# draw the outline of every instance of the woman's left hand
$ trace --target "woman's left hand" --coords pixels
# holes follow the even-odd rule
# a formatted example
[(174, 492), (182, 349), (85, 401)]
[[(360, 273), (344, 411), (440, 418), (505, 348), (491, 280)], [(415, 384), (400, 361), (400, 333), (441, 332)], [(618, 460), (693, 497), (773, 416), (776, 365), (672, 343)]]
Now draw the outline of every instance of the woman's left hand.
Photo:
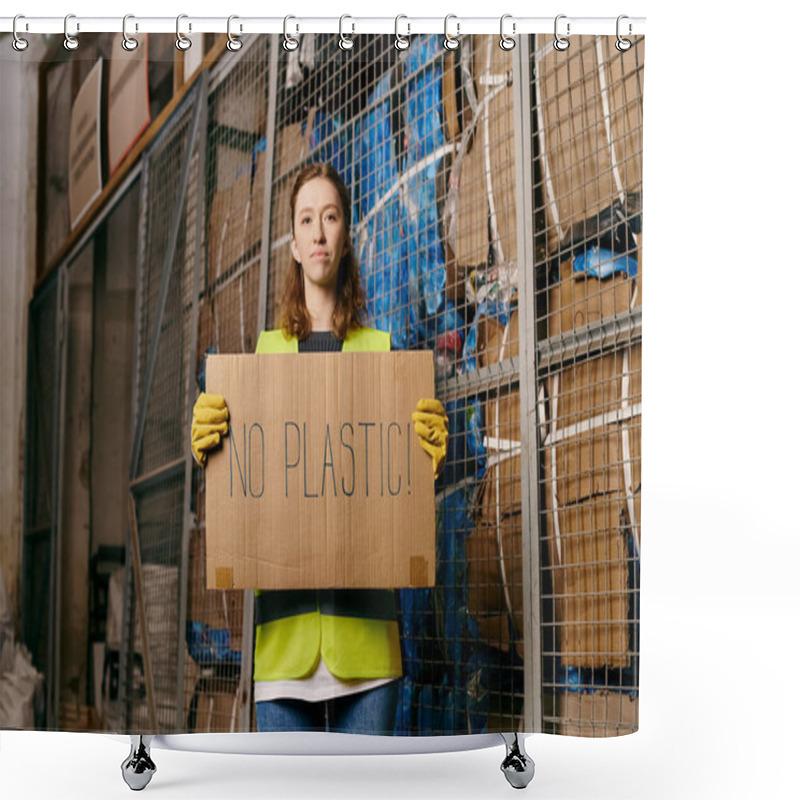
[(444, 465), (447, 448), (448, 435), (448, 418), (440, 401), (434, 398), (423, 398), (418, 401), (416, 410), (411, 417), (422, 448), (432, 457), (432, 464), (435, 478), (438, 478)]

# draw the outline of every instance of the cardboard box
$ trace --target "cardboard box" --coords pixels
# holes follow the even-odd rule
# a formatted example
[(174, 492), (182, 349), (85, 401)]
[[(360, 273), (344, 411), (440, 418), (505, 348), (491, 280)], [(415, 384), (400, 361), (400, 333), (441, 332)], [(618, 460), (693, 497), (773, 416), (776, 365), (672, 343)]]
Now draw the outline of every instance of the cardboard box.
[(557, 715), (560, 718), (558, 732), (564, 735), (590, 737), (605, 737), (622, 735), (636, 732), (638, 728), (638, 697), (631, 697), (629, 693), (602, 691), (589, 693), (567, 692), (559, 695)]
[(265, 174), (266, 170), (265, 163), (266, 159), (264, 151), (257, 155), (256, 168), (252, 184), (245, 236), (244, 250), (247, 254), (261, 242), (264, 218), (264, 206)]
[(113, 174), (124, 158), (147, 127), (151, 120), (149, 103), (148, 60), (150, 37), (145, 35), (143, 47), (128, 51), (121, 46), (122, 34), (115, 36), (110, 56), (108, 98), (108, 152), (109, 174)]
[(69, 137), (69, 204), (71, 225), (73, 229), (102, 191), (101, 127), (102, 68), (103, 60), (99, 58), (81, 86), (74, 101), (71, 114)]
[(276, 130), (275, 137), (274, 164), (274, 176), (279, 178), (289, 172), (308, 157), (310, 150), (310, 138), (314, 119), (317, 109), (312, 106), (305, 122), (292, 123), (280, 129)]
[(222, 257), (221, 262), (223, 271), (227, 270), (235, 265), (244, 255), (245, 236), (250, 199), (250, 189), (251, 181), (249, 169), (236, 178), (231, 191), (230, 200), (230, 212), (227, 219), (222, 245)]
[(509, 606), (518, 638), (516, 648), (520, 656), (524, 656), (523, 649), (524, 626), (521, 506), (501, 506), (499, 526), (495, 520), (482, 516), (466, 539), (468, 610), (477, 623), (481, 638), (492, 646), (505, 652), (510, 648)]
[[(571, 45), (567, 53), (548, 48), (536, 62), (536, 86), (541, 116), (540, 148), (544, 154), (549, 182), (546, 188), (547, 252), (553, 252), (559, 241), (558, 225), (565, 235), (570, 226), (608, 206), (624, 192), (640, 191), (642, 182), (642, 96), (641, 87), (644, 41), (639, 37), (633, 37), (636, 53), (618, 54), (611, 42), (603, 41), (603, 37), (571, 37)], [(608, 118), (610, 137), (606, 128)], [(601, 49), (598, 60), (598, 41)]]
[(235, 651), (241, 651), (244, 609), (244, 591), (212, 591), (207, 589), (205, 531), (193, 530), (190, 535), (188, 596), (187, 601), (187, 620), (194, 622), (201, 622), (215, 629), (227, 629), (230, 633), (230, 648)]
[(519, 352), (519, 327), (518, 313), (516, 309), (511, 313), (507, 326), (503, 326), (498, 320), (484, 316), (480, 318), (478, 332), (478, 362), (481, 367), (506, 359), (518, 356)]
[(260, 331), (257, 317), (260, 292), (260, 263), (254, 260), (249, 267), (217, 291), (214, 300), (213, 334), (217, 353), (254, 353)]
[[(635, 490), (641, 483), (641, 414), (633, 414), (634, 407), (641, 404), (641, 345), (632, 345), (626, 362), (623, 351), (581, 361), (550, 376), (547, 381), (550, 414), (545, 422), (547, 436), (544, 459), (544, 472), (546, 507), (553, 509), (552, 482), (555, 477), (556, 502), (559, 507), (600, 493), (625, 492), (625, 447), (627, 442), (631, 490)], [(623, 394), (623, 381), (627, 377), (627, 396)], [(622, 406), (627, 399), (629, 414)]]
[[(625, 313), (630, 309), (638, 281), (619, 274), (603, 279), (574, 272), (572, 259), (567, 259), (560, 265), (560, 281), (549, 288), (548, 337), (553, 337), (604, 320), (608, 320)], [(638, 304), (640, 305), (640, 293), (638, 293)]]
[(223, 263), (223, 243), (227, 228), (227, 224), (231, 206), (231, 189), (216, 191), (213, 197), (209, 214), (208, 231), (208, 275), (207, 282), (208, 286), (213, 286), (214, 282), (221, 276), (224, 268)]
[(479, 122), (473, 136), (471, 145), (463, 157), (458, 182), (458, 199), (456, 219), (455, 255), (456, 263), (462, 268), (461, 275), (466, 274), (465, 266), (487, 263), (489, 242), (488, 233), (488, 204), (485, 162), (485, 154), (483, 125)]
[(220, 691), (210, 692), (202, 691), (198, 695), (195, 717), (195, 726), (192, 732), (197, 733), (225, 733), (237, 731), (239, 705), (236, 701), (237, 697), (235, 691)]
[[(475, 44), (473, 71), (479, 101), (492, 94), (485, 113), (488, 115), (488, 139), (491, 194), (488, 212), (494, 211), (492, 237), (501, 250), (496, 255), (501, 262), (515, 261), (517, 257), (516, 234), (516, 164), (514, 114), (514, 89), (512, 81), (513, 63), (513, 52), (499, 49), (495, 40), (488, 36), (472, 37)], [(477, 125), (485, 131), (484, 123), (481, 118)], [(485, 166), (485, 154), (480, 157)]]
[(629, 596), (628, 579), (631, 566), (627, 547), (625, 517), (625, 499), (623, 495), (608, 494), (558, 509), (558, 532), (553, 513), (547, 513), (548, 554), (556, 614), (556, 632), (563, 666), (624, 668), (630, 665), (630, 623), (628, 619)]
[(411, 417), (419, 397), (434, 396), (433, 358), (430, 352), (361, 353), (210, 356), (207, 361), (207, 390), (227, 397), (232, 429), (206, 467), (207, 580), (210, 589), (380, 588), (433, 586), (435, 570), (435, 523), (434, 488), (430, 460), (418, 444)]

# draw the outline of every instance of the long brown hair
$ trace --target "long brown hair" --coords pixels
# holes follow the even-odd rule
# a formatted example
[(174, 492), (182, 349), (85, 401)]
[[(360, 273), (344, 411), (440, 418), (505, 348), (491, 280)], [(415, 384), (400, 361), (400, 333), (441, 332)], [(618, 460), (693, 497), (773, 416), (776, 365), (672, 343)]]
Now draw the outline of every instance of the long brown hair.
[[(363, 326), (362, 318), (367, 304), (360, 282), (359, 269), (350, 238), (351, 206), (349, 192), (335, 169), (326, 163), (314, 163), (303, 168), (296, 178), (291, 195), (292, 234), (294, 234), (294, 217), (297, 197), (301, 187), (318, 176), (329, 180), (337, 190), (344, 211), (346, 238), (346, 251), (340, 260), (337, 282), (337, 298), (332, 320), (333, 333), (339, 340), (344, 340), (349, 332)], [(312, 326), (310, 315), (306, 306), (302, 266), (295, 259), (285, 278), (280, 326), (286, 336), (303, 340), (310, 334)]]

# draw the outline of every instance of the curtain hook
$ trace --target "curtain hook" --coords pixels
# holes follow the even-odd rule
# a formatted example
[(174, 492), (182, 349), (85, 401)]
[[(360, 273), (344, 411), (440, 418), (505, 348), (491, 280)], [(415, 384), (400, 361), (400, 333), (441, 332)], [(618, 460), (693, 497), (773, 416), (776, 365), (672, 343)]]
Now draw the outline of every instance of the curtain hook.
[[(121, 45), (124, 50), (130, 52), (136, 49), (139, 43), (137, 39), (127, 35), (127, 20), (136, 18), (131, 14), (127, 14), (123, 17), (122, 28), (122, 40)], [(136, 25), (136, 29), (138, 32), (138, 22)]]
[[(553, 45), (556, 50), (561, 51), (568, 50), (570, 43), (567, 37), (561, 37), (558, 31), (558, 24), (560, 19), (566, 19), (568, 15), (562, 14), (556, 15), (554, 26), (554, 33), (555, 37)], [(566, 33), (568, 38), (570, 32), (570, 24), (568, 20), (566, 27)]]
[[(175, 45), (178, 50), (183, 51), (188, 50), (192, 45), (192, 41), (183, 34), (180, 29), (180, 23), (183, 18), (188, 18), (188, 14), (179, 14), (176, 20), (176, 35), (177, 37)], [(189, 30), (191, 33), (191, 23), (189, 23)]]
[(457, 38), (460, 33), (460, 22), (456, 21), (456, 36), (451, 36), (448, 31), (448, 23), (451, 18), (456, 18), (456, 14), (449, 14), (445, 17), (444, 26), (444, 35), (443, 46), (448, 50), (452, 51), (457, 49), (460, 43), (458, 38)]
[[(620, 31), (620, 24), (622, 19), (630, 19), (625, 15), (621, 15), (617, 18), (616, 31), (617, 41), (615, 46), (619, 52), (624, 52), (630, 49), (633, 43), (628, 39), (622, 38)], [(628, 34), (630, 35), (633, 27), (628, 22)]]
[(504, 14), (500, 20), (500, 40), (499, 44), (500, 48), (506, 51), (512, 50), (515, 46), (516, 42), (512, 37), (516, 34), (516, 26), (515, 22), (512, 22), (512, 32), (511, 36), (504, 33), (504, 24), (505, 20), (513, 16), (510, 14)]
[(400, 14), (395, 19), (395, 41), (394, 46), (399, 51), (407, 50), (410, 44), (408, 38), (407, 38), (410, 33), (410, 26), (407, 22), (407, 31), (406, 36), (401, 36), (399, 32), (399, 23), (400, 19), (407, 19), (406, 15)]
[[(284, 18), (284, 24), (283, 28), (284, 36), (284, 40), (283, 45), (284, 49), (291, 52), (297, 49), (299, 45), (299, 40), (296, 38), (289, 35), (287, 29), (287, 24), (289, 20), (297, 19), (294, 16), (288, 15)], [(299, 33), (299, 26), (296, 26), (296, 29)]]
[[(19, 36), (17, 32), (17, 23), (19, 19), (25, 19), (24, 15), (18, 14), (13, 18), (12, 34), (13, 32), (12, 46), (16, 51), (21, 52), (27, 49), (29, 42), (25, 39)], [(28, 26), (26, 22), (26, 31)]]
[[(226, 46), (229, 51), (236, 52), (242, 48), (242, 43), (240, 37), (232, 35), (231, 25), (232, 21), (240, 18), (234, 14), (228, 17), (227, 28), (227, 32), (228, 40)], [(240, 24), (240, 34), (243, 27)]]
[[(349, 14), (345, 14), (340, 17), (339, 24), (339, 32), (340, 38), (338, 43), (341, 50), (348, 51), (352, 49), (354, 45), (353, 39), (344, 35), (343, 30), (343, 23), (345, 19), (353, 19)], [(354, 24), (351, 24), (351, 37), (354, 30)]]
[[(76, 14), (68, 14), (65, 16), (64, 27), (64, 38), (63, 47), (69, 51), (73, 51), (77, 49), (79, 45), (79, 41), (77, 37), (74, 37), (69, 34), (68, 29), (69, 19), (76, 18)], [(79, 23), (76, 23), (76, 32), (79, 31)]]

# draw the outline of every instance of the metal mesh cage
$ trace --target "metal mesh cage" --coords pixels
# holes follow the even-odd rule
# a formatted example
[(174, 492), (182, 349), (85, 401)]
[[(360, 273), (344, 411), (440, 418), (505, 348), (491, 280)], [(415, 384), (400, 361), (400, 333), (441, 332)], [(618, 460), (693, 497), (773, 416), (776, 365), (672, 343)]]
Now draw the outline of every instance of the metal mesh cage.
[[(136, 322), (138, 332), (134, 387), (135, 426), (131, 462), (132, 507), (128, 518), (131, 537), (126, 572), (122, 687), (119, 695), (124, 708), (124, 725), (163, 731), (184, 729), (183, 672), (185, 658), (184, 627), (186, 574), (188, 498), (186, 484), (187, 414), (190, 402), (190, 370), (195, 366), (190, 356), (196, 338), (196, 291), (201, 243), (197, 236), (203, 220), (202, 169), (204, 150), (205, 81), (199, 84), (147, 154), (145, 169)], [(135, 678), (137, 664), (141, 664), (142, 677)]]
[(544, 224), (537, 261), (537, 379), (540, 479), (544, 731), (596, 736), (632, 732), (638, 727), (638, 607), (641, 480), (641, 198), (643, 38), (634, 39), (632, 49), (621, 54), (606, 37), (577, 37), (566, 52), (557, 52), (546, 39), (536, 48), (533, 111), (534, 145), (540, 154), (535, 196)]
[[(353, 51), (343, 53), (335, 37), (305, 35), (297, 53), (285, 53), (278, 37), (252, 36), (238, 54), (226, 53), (172, 114), (143, 156), (133, 369), (130, 537), (125, 570), (119, 725), (126, 730), (247, 731), (253, 632), (247, 597), (243, 592), (205, 590), (205, 479), (187, 457), (191, 406), (205, 383), (205, 356), (210, 353), (253, 353), (261, 329), (278, 327), (284, 275), (292, 267), (290, 194), (297, 174), (308, 162), (330, 162), (352, 196), (352, 241), (367, 299), (367, 324), (391, 332), (392, 348), (433, 350), (437, 391), (449, 418), (450, 439), (444, 473), (436, 483), (436, 586), (395, 592), (404, 665), (394, 732), (407, 735), (526, 730), (604, 736), (637, 729), (641, 436), (641, 191), (643, 38), (624, 54), (603, 37), (573, 37), (566, 53), (553, 50), (551, 40), (522, 37), (513, 51), (498, 49), (496, 36), (463, 36), (458, 51), (445, 51), (438, 36), (413, 36), (408, 50), (399, 54), (391, 36), (358, 37)], [(25, 540), (25, 563), (46, 571), (55, 547), (56, 417), (60, 395), (55, 323), (62, 305), (53, 281), (38, 293), (31, 310)], [(40, 664), (53, 663), (48, 601), (25, 590), (26, 638)]]

